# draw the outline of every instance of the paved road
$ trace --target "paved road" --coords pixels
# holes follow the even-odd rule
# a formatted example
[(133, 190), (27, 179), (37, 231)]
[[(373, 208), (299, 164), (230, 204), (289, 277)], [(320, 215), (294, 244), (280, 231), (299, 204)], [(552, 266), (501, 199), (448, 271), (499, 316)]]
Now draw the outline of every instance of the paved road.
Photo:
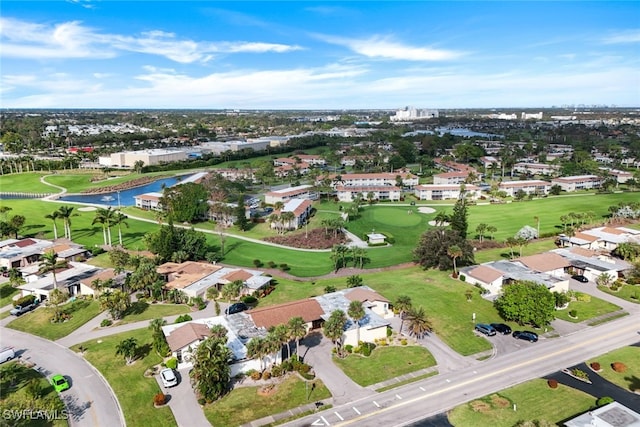
[(370, 397), (365, 397), (286, 424), (288, 426), (333, 425), (376, 426), (406, 426), (469, 401), (532, 379), (541, 377), (607, 352), (640, 341), (640, 314), (636, 313), (632, 315), (574, 333), (561, 339), (548, 339), (526, 345), (522, 349), (503, 356), (498, 356), (483, 363), (407, 385)]
[(52, 342), (32, 335), (5, 328), (2, 328), (0, 337), (2, 346), (7, 345), (12, 346), (23, 360), (34, 363), (36, 368), (44, 375), (48, 377), (60, 373), (70, 380), (71, 388), (61, 394), (70, 415), (69, 424), (75, 427), (95, 427), (99, 426), (112, 427), (125, 425), (121, 409), (113, 391), (101, 374), (80, 356), (68, 349)]

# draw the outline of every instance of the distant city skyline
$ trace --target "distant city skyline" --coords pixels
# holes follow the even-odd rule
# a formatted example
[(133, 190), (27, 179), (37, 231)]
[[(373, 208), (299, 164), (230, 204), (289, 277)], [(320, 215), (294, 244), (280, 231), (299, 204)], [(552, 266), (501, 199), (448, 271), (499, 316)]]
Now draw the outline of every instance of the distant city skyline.
[(303, 1), (272, 2), (166, 1), (3, 1), (0, 19), (0, 108), (225, 109), (398, 109), (408, 106), (439, 109), (464, 108), (546, 108), (564, 105), (615, 105), (621, 107), (640, 107), (640, 2), (480, 2), (392, 1), (325, 2)]

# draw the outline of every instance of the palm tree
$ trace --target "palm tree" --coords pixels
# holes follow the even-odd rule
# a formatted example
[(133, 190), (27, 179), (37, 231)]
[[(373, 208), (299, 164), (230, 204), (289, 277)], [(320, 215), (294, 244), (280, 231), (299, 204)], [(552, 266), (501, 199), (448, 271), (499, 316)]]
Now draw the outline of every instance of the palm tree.
[(116, 355), (122, 355), (125, 359), (127, 365), (132, 363), (136, 355), (138, 347), (137, 339), (131, 337), (121, 341), (116, 347)]
[(221, 396), (227, 391), (230, 378), (230, 368), (229, 361), (232, 357), (231, 351), (227, 346), (225, 340), (213, 338), (206, 338), (197, 348), (193, 357), (193, 368), (189, 375), (195, 380), (195, 387), (199, 394), (205, 399), (211, 401), (216, 399)]
[(248, 342), (246, 346), (247, 352), (247, 357), (251, 358), (251, 359), (255, 358), (259, 359), (260, 366), (260, 370), (263, 371), (264, 343), (264, 338), (258, 337), (254, 337)]
[(232, 299), (236, 299), (240, 296), (241, 292), (245, 285), (242, 280), (237, 280), (230, 283), (224, 285), (221, 292), (221, 296), (226, 299), (227, 299), (230, 304)]
[(492, 225), (488, 225), (486, 230), (489, 235), (491, 239), (493, 239), (493, 235), (497, 232), (497, 228), (496, 227)]
[(410, 297), (405, 295), (398, 296), (394, 305), (399, 312), (400, 320), (401, 318), (401, 323), (399, 332), (402, 333), (403, 326), (405, 318), (406, 313), (412, 308), (412, 302)]
[(505, 240), (505, 244), (509, 247), (511, 256), (511, 259), (515, 258), (514, 257), (513, 248), (518, 245), (518, 243), (517, 239), (513, 237), (510, 237)]
[(291, 340), (287, 324), (279, 324), (273, 328), (270, 332), (274, 334), (274, 338), (280, 342), (279, 352), (281, 353), (282, 345), (286, 346), (287, 352), (287, 358), (290, 358), (291, 354), (290, 352), (290, 348), (289, 344)]
[(408, 311), (407, 315), (409, 334), (418, 338), (422, 338), (425, 334), (432, 331), (432, 326), (430, 322), (427, 318), (423, 306), (418, 308), (413, 308)]
[(71, 222), (70, 218), (71, 218), (74, 207), (68, 206), (61, 206), (58, 210), (58, 217), (63, 220), (65, 233), (65, 238), (72, 239), (70, 226)]
[(45, 215), (46, 220), (47, 219), (51, 219), (53, 222), (54, 241), (58, 239), (57, 226), (57, 225), (56, 221), (59, 217), (60, 219), (59, 212), (60, 211), (55, 211), (50, 214)]
[(39, 267), (38, 273), (43, 274), (48, 272), (52, 272), (54, 290), (58, 288), (58, 286), (56, 274), (56, 270), (67, 266), (67, 262), (63, 260), (59, 261), (56, 253), (53, 249), (49, 251), (44, 253), (40, 262)]
[(361, 342), (360, 341), (360, 335), (359, 331), (360, 327), (359, 321), (363, 319), (366, 315), (362, 302), (357, 300), (355, 301), (351, 301), (348, 307), (347, 313), (356, 324), (357, 343)]
[(106, 208), (98, 208), (96, 211), (95, 216), (92, 222), (92, 226), (97, 223), (102, 225), (104, 245), (107, 246), (111, 246), (111, 235), (110, 228), (113, 223), (115, 211), (113, 211), (111, 207)]
[(119, 246), (120, 244), (121, 248), (123, 244), (122, 241), (122, 233), (121, 229), (122, 225), (123, 225), (128, 228), (129, 227), (127, 222), (128, 216), (120, 212), (116, 212), (113, 218), (113, 225), (117, 225), (118, 229)]
[(454, 270), (454, 277), (458, 276), (456, 263), (456, 259), (462, 256), (463, 252), (461, 248), (457, 245), (453, 245), (448, 248), (447, 247), (447, 252), (448, 256), (452, 258)]
[(294, 213), (290, 211), (285, 211), (281, 213), (280, 217), (282, 221), (284, 224), (284, 228), (288, 230), (292, 229), (292, 222), (296, 217)]
[(476, 227), (476, 231), (478, 234), (480, 242), (482, 242), (487, 231), (488, 226), (489, 225), (485, 223), (481, 223)]
[(153, 347), (156, 352), (160, 357), (164, 357), (168, 353), (169, 349), (166, 339), (162, 330), (162, 327), (166, 325), (167, 321), (161, 318), (156, 318), (151, 321), (148, 328), (152, 333)]
[(290, 319), (288, 323), (289, 333), (291, 338), (296, 340), (296, 352), (299, 356), (299, 344), (300, 340), (304, 338), (307, 334), (307, 330), (306, 323), (302, 317), (297, 316)]
[(324, 335), (328, 338), (334, 343), (336, 347), (336, 351), (339, 356), (341, 355), (341, 344), (345, 326), (347, 321), (347, 318), (345, 314), (342, 310), (334, 310), (331, 314), (328, 320), (324, 324), (323, 329)]

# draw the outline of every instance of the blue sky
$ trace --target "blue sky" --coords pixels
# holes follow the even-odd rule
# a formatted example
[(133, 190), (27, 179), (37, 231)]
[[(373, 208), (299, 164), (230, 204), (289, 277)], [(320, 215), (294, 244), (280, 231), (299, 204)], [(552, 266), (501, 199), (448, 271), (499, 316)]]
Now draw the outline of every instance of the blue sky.
[(0, 12), (0, 106), (4, 108), (81, 108), (298, 109), (392, 109), (410, 106), (421, 108), (528, 108), (570, 104), (640, 106), (640, 1), (534, 2), (337, 1), (235, 2), (205, 1), (2, 1)]

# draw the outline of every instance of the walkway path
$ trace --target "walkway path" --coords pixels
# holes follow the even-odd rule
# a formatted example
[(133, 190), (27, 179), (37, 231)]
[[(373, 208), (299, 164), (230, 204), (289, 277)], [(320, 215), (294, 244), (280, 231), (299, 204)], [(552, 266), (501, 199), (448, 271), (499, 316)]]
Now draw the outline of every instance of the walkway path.
[(67, 188), (63, 187), (47, 182), (45, 178), (49, 177), (54, 175), (46, 175), (40, 177), (40, 182), (44, 184), (45, 185), (50, 186), (56, 188), (60, 190), (60, 192), (45, 197), (41, 200), (50, 201), (54, 200), (67, 193)]

